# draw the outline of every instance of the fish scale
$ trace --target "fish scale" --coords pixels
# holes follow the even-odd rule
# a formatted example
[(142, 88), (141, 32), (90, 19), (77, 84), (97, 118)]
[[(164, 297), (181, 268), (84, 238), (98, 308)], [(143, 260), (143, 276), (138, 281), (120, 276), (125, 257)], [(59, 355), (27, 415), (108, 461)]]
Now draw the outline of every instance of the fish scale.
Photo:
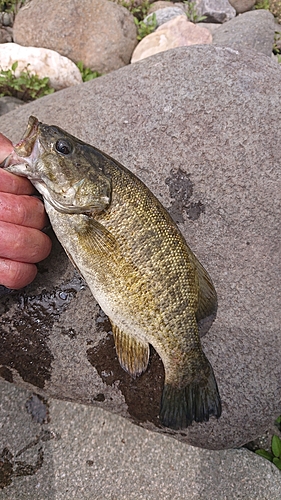
[(213, 370), (202, 349), (198, 331), (198, 322), (214, 313), (217, 306), (216, 293), (209, 275), (192, 252), (175, 224), (165, 209), (144, 183), (122, 165), (104, 153), (72, 136), (58, 127), (41, 124), (35, 117), (30, 117), (27, 131), (3, 166), (11, 172), (28, 177), (42, 195), (53, 228), (68, 256), (83, 276), (97, 301), (111, 321), (117, 354), (121, 366), (134, 378), (146, 370), (149, 360), (149, 344), (153, 346), (161, 358), (165, 369), (165, 381), (159, 414), (162, 425), (177, 429), (186, 427), (194, 422), (208, 421), (210, 416), (220, 417), (221, 411), (221, 402)]

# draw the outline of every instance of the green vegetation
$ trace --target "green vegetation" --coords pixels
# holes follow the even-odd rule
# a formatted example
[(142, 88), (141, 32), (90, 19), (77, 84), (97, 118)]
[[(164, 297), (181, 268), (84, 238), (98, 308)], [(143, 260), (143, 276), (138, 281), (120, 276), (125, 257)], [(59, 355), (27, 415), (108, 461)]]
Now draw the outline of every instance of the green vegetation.
[(100, 76), (102, 76), (99, 72), (95, 71), (93, 71), (89, 68), (85, 67), (82, 61), (78, 61), (77, 64), (76, 64), (81, 74), (83, 82), (86, 82), (91, 80)]
[(135, 0), (117, 0), (117, 3), (128, 9), (132, 13), (134, 17), (134, 21), (138, 31), (137, 36), (137, 40), (139, 41), (149, 34), (155, 31), (157, 25), (156, 16), (154, 12), (149, 18), (148, 22), (144, 23), (143, 20), (147, 15), (150, 7), (150, 3), (149, 0), (143, 0), (141, 4), (135, 7)]
[(278, 63), (281, 63), (281, 32), (278, 31), (278, 33), (276, 30), (274, 38), (273, 53), (278, 56), (277, 57)]
[(134, 20), (138, 30), (137, 39), (137, 40), (141, 40), (146, 36), (155, 31), (157, 24), (156, 15), (154, 12), (148, 19), (146, 23), (143, 21), (139, 21), (134, 15)]
[[(269, 452), (263, 449), (259, 449), (255, 451), (255, 453), (265, 458), (275, 464), (277, 468), (281, 470), (281, 442), (280, 438), (276, 435), (273, 435), (271, 445), (271, 451)], [(275, 423), (279, 429), (280, 431), (281, 425), (281, 416), (279, 416)]]
[(200, 16), (198, 15), (195, 2), (191, 2), (187, 0), (186, 0), (183, 2), (186, 6), (186, 13), (187, 17), (190, 22), (197, 23), (202, 21), (206, 19), (206, 16)]
[(22, 7), (25, 2), (25, 0), (0, 0), (0, 12), (8, 12), (17, 13), (20, 8)]
[(257, 2), (255, 6), (253, 7), (256, 9), (262, 9), (269, 10), (270, 7), (269, 0), (262, 0), (258, 2)]
[(54, 92), (54, 89), (49, 86), (49, 78), (46, 77), (41, 79), (36, 75), (34, 75), (29, 72), (27, 66), (26, 71), (22, 71), (19, 76), (14, 75), (18, 65), (18, 62), (14, 62), (11, 69), (0, 71), (0, 97), (7, 96), (12, 96), (20, 99), (26, 102), (28, 102), (52, 93)]
[(137, 6), (135, 6), (135, 4), (134, 0), (122, 0), (117, 2), (118, 3), (129, 10), (139, 21), (143, 20), (147, 15), (150, 7), (150, 3), (149, 0), (143, 0), (141, 4)]

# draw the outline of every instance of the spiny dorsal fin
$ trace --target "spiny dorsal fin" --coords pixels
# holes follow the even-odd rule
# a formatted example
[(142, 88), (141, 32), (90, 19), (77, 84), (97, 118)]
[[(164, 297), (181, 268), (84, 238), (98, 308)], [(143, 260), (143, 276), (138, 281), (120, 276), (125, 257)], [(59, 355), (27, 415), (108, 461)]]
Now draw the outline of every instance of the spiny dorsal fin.
[(119, 362), (123, 369), (128, 372), (131, 376), (135, 377), (142, 374), (147, 368), (149, 360), (149, 344), (141, 341), (137, 339), (133, 336), (129, 334), (122, 331), (115, 325), (111, 321), (112, 329), (115, 342), (115, 346)]
[(207, 272), (195, 256), (194, 257), (194, 261), (197, 271), (199, 292), (198, 299), (198, 304), (196, 312), (196, 317), (199, 328), (200, 337), (202, 336), (207, 332), (211, 325), (215, 317), (217, 309), (217, 295), (215, 289)]

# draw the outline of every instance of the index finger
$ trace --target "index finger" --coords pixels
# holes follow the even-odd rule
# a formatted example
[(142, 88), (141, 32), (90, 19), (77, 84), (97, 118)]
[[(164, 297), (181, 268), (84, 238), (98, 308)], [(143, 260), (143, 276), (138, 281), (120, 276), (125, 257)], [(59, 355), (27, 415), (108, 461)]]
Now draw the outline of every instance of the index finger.
[(13, 194), (24, 195), (30, 195), (35, 193), (36, 191), (34, 187), (27, 178), (22, 177), (15, 175), (0, 168), (0, 191)]

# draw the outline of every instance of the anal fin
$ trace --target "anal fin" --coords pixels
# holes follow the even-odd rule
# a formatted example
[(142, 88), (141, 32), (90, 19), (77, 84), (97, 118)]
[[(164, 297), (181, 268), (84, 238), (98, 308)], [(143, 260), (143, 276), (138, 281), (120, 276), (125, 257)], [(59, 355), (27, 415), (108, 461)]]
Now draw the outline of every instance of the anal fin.
[(119, 362), (123, 369), (128, 372), (131, 376), (135, 377), (142, 374), (147, 368), (149, 360), (149, 344), (145, 342), (141, 341), (130, 334), (126, 333), (122, 331), (111, 321), (112, 329), (115, 342), (115, 347)]

